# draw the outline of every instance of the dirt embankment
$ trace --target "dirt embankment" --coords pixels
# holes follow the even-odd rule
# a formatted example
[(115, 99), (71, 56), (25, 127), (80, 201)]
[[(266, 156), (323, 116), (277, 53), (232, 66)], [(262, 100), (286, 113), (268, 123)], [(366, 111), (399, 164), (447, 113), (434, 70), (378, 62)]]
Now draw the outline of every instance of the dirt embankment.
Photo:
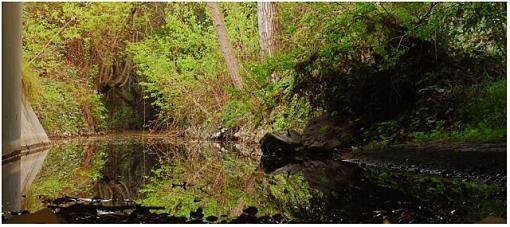
[(398, 170), (440, 175), (446, 177), (457, 177), (473, 179), (485, 183), (506, 181), (507, 165), (507, 149), (506, 140), (500, 140), (489, 142), (453, 142), (449, 141), (441, 142), (413, 143), (409, 144), (393, 145), (378, 147), (363, 147), (350, 150), (341, 154), (342, 159), (360, 163)]

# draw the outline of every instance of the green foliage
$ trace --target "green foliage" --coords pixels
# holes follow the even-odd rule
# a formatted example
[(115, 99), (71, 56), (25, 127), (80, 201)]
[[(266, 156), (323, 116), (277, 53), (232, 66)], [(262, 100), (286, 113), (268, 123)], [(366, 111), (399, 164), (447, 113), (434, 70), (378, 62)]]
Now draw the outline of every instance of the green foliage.
[(79, 130), (86, 127), (80, 110), (79, 104), (73, 97), (68, 95), (74, 91), (74, 88), (66, 84), (55, 81), (48, 78), (43, 80), (44, 91), (39, 102), (33, 104), (34, 109), (38, 114), (39, 119), (47, 132), (53, 134), (60, 134), (66, 132), (74, 134), (78, 134)]
[(492, 82), (490, 81), (482, 84), (477, 96), (474, 99), (466, 108), (465, 116), (468, 120), (468, 124), (472, 127), (500, 129), (506, 129), (507, 115), (506, 109), (507, 105), (506, 100), (507, 91), (506, 86), (507, 81), (505, 79)]
[(446, 7), (440, 9), (443, 16), (443, 20), (452, 24), (454, 29), (442, 30), (452, 38), (452, 42), (457, 50), (461, 50), (467, 52), (471, 55), (484, 55), (493, 56), (504, 59), (506, 54), (506, 45), (504, 41), (506, 30), (506, 4), (488, 3), (473, 3), (467, 4), (455, 3), (451, 3)]
[(467, 128), (463, 130), (458, 129), (450, 131), (439, 127), (429, 132), (411, 132), (410, 136), (413, 140), (420, 141), (428, 141), (437, 140), (452, 139), (475, 140), (487, 140), (504, 138), (506, 135), (506, 129), (499, 129), (489, 128), (483, 124), (479, 124), (474, 128)]
[(25, 81), (24, 91), (34, 106), (34, 110), (41, 120), (43, 127), (51, 134), (76, 134), (106, 129), (106, 110), (100, 93), (96, 90), (100, 64), (111, 63), (116, 59), (120, 42), (116, 41), (122, 34), (125, 29), (125, 19), (130, 12), (133, 4), (129, 3), (28, 3), (24, 5), (23, 20), (23, 65), (25, 72), (32, 71), (33, 73), (24, 73)]
[(130, 44), (128, 50), (133, 56), (133, 60), (138, 66), (137, 73), (140, 77), (142, 86), (145, 92), (152, 101), (152, 105), (160, 109), (159, 120), (163, 122), (172, 120), (184, 126), (189, 125), (192, 115), (200, 115), (203, 120), (208, 114), (204, 109), (208, 104), (204, 103), (213, 101), (213, 97), (204, 94), (214, 92), (208, 85), (213, 81), (218, 79), (218, 74), (224, 72), (225, 68), (221, 63), (222, 57), (216, 39), (215, 32), (209, 17), (205, 17), (207, 12), (205, 4), (179, 4), (172, 10), (165, 13), (166, 24), (158, 30), (151, 36), (140, 42)]
[[(229, 89), (229, 81), (218, 44), (214, 28), (206, 4), (179, 4), (165, 14), (166, 25), (159, 29), (150, 37), (141, 42), (131, 44), (128, 48), (139, 68), (138, 74), (142, 77), (142, 85), (152, 100), (152, 104), (160, 109), (159, 122), (173, 122), (183, 127), (213, 123), (212, 127), (220, 121), (229, 124), (230, 118), (237, 118), (239, 114), (229, 108), (240, 105), (238, 99), (233, 97), (232, 103), (223, 106), (226, 94)], [(254, 3), (230, 3), (222, 5), (228, 13), (224, 15), (228, 30), (237, 32), (231, 34), (231, 40), (242, 63), (256, 57), (258, 41), (255, 27), (256, 21)], [(221, 108), (226, 115), (220, 116), (216, 114)]]
[[(501, 135), (501, 130), (489, 131), (490, 123), (476, 124), (461, 112), (478, 97), (485, 97), (481, 93), (467, 92), (482, 81), (498, 80), (503, 77), (504, 69), (503, 52), (498, 52), (504, 44), (501, 37), (506, 28), (502, 23), (505, 19), (502, 4), (420, 3), (403, 4), (399, 3), (358, 3), (354, 4), (331, 4), (316, 6), (321, 9), (305, 11), (300, 27), (312, 26), (320, 36), (306, 35), (322, 45), (306, 47), (304, 52), (295, 65), (294, 81), (291, 92), (307, 99), (313, 108), (321, 108), (342, 118), (358, 122), (356, 126), (361, 129), (358, 138), (364, 138), (365, 142), (374, 141), (389, 143), (407, 140), (411, 138), (432, 139), (451, 137), (475, 137), (486, 137), (490, 134)], [(507, 115), (499, 106), (506, 106), (506, 100), (501, 94), (488, 103), (480, 109)], [(473, 41), (482, 39), (492, 41), (480, 43), (484, 48), (477, 49), (471, 45)], [(506, 123), (499, 115), (495, 114), (499, 125)], [(466, 115), (485, 116), (473, 110)], [(337, 12), (318, 16), (318, 12)], [(469, 65), (469, 68), (460, 69), (457, 65)], [(489, 20), (492, 28), (486, 27), (485, 22)], [(458, 36), (464, 36), (464, 40), (458, 40)], [(321, 26), (317, 21), (325, 21)], [(460, 125), (456, 130), (455, 123)], [(491, 111), (498, 107), (498, 111)], [(467, 132), (462, 134), (458, 130)]]
[(65, 83), (56, 81), (50, 78), (42, 78), (42, 88), (39, 92), (41, 93), (40, 97), (31, 104), (36, 112), (41, 123), (47, 132), (51, 134), (79, 134), (90, 130), (84, 117), (83, 113), (84, 103), (88, 103), (90, 106), (92, 117), (96, 120), (98, 129), (105, 127), (105, 109), (99, 94), (93, 93), (86, 96), (79, 96), (78, 90), (82, 89), (73, 84)]
[(493, 82), (489, 81), (478, 86), (474, 86), (471, 90), (471, 98), (465, 100), (466, 103), (463, 108), (460, 115), (460, 119), (466, 119), (462, 122), (455, 122), (449, 129), (444, 127), (444, 121), (440, 121), (436, 122), (436, 126), (433, 130), (426, 132), (421, 131), (411, 132), (410, 137), (416, 140), (435, 140), (448, 138), (461, 139), (484, 139), (482, 140), (502, 138), (506, 136), (506, 80), (500, 80)]
[(28, 64), (24, 63), (22, 65), (22, 89), (24, 97), (30, 102), (37, 102), (41, 94), (42, 87), (41, 80), (38, 75), (33, 70)]
[(225, 12), (224, 17), (225, 22), (233, 48), (242, 63), (250, 62), (258, 58), (259, 48), (257, 17), (257, 7), (255, 2), (243, 2), (235, 3), (222, 3), (221, 5)]
[(310, 105), (303, 99), (297, 97), (293, 97), (289, 103), (284, 103), (274, 109), (269, 118), (269, 122), (272, 122), (272, 129), (276, 131), (287, 129), (298, 128), (304, 128), (308, 120), (312, 113)]
[(107, 116), (107, 111), (102, 100), (102, 95), (94, 91), (92, 91), (92, 93), (84, 97), (85, 101), (90, 103), (92, 116), (97, 122), (96, 125), (96, 129), (100, 130), (108, 128), (107, 127), (107, 121), (106, 114)]
[(288, 53), (286, 54), (278, 54), (274, 57), (269, 57), (265, 59), (260, 63), (255, 63), (250, 65), (251, 77), (253, 77), (255, 83), (249, 85), (255, 87), (255, 89), (246, 89), (251, 90), (249, 94), (244, 96), (245, 98), (239, 100), (251, 107), (250, 118), (254, 127), (267, 127), (271, 130), (276, 131), (286, 129), (304, 127), (308, 119), (312, 114), (312, 109), (307, 100), (290, 94), (289, 91), (294, 81), (292, 74), (292, 68), (294, 67), (295, 53)]
[[(493, 81), (489, 80), (480, 84), (476, 84), (471, 86), (459, 86), (449, 89), (433, 88), (436, 94), (441, 94), (437, 91), (443, 90), (440, 98), (435, 95), (428, 95), (430, 101), (421, 107), (416, 109), (410, 114), (405, 114), (396, 119), (389, 121), (377, 123), (366, 129), (362, 129), (363, 142), (368, 143), (376, 143), (387, 144), (411, 140), (420, 141), (443, 140), (451, 139), (464, 140), (488, 140), (504, 138), (506, 135), (506, 79)], [(438, 113), (447, 113), (446, 117), (440, 118)]]
[[(278, 3), (278, 19), (280, 26), (278, 54), (260, 57), (256, 2), (220, 4), (230, 40), (241, 65), (241, 73), (245, 81), (244, 90), (233, 89), (206, 3), (31, 3), (26, 5), (24, 15), (23, 54), (27, 69), (31, 68), (35, 75), (26, 72), (25, 85), (28, 98), (41, 97), (43, 101), (34, 101), (44, 126), (53, 132), (76, 132), (86, 129), (125, 129), (142, 121), (142, 100), (151, 106), (150, 122), (143, 122), (156, 129), (179, 128), (215, 128), (219, 125), (276, 130), (305, 127), (308, 118), (327, 112), (347, 121), (356, 122), (355, 138), (361, 143), (377, 142), (385, 144), (410, 140), (425, 140), (449, 138), (496, 138), (506, 134), (506, 96), (505, 74), (506, 40), (506, 5), (501, 3), (290, 3)], [(112, 84), (119, 75), (119, 67), (133, 61), (134, 66), (128, 70), (129, 79), (122, 89)], [(38, 90), (48, 94), (35, 95)]]
[(232, 100), (225, 105), (222, 115), (222, 124), (226, 127), (231, 127), (236, 125), (240, 125), (241, 123), (246, 122), (247, 118), (251, 115), (251, 109), (249, 105), (245, 102), (237, 100)]

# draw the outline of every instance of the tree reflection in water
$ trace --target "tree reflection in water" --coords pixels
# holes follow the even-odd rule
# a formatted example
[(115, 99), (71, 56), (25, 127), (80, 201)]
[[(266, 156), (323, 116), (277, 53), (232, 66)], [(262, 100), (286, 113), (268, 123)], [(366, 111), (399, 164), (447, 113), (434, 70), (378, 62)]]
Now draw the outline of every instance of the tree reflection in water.
[[(38, 176), (30, 188), (25, 209), (34, 212), (45, 207), (44, 201), (59, 198), (76, 202), (81, 198), (86, 198), (90, 201), (99, 201), (101, 206), (128, 206), (132, 213), (122, 215), (139, 215), (130, 221), (154, 222), (207, 222), (262, 223), (298, 222), (319, 223), (430, 223), (473, 222), (492, 212), (504, 216), (504, 198), (498, 197), (502, 188), (495, 186), (478, 186), (465, 182), (459, 182), (427, 176), (399, 174), (344, 162), (333, 157), (299, 157), (287, 162), (265, 162), (257, 147), (234, 145), (229, 146), (205, 142), (168, 140), (162, 137), (123, 136), (84, 141), (74, 140), (53, 146)], [(492, 202), (475, 211), (468, 204), (478, 204), (477, 198)], [(99, 222), (121, 222), (123, 216), (105, 218)], [(161, 208), (150, 210), (140, 207), (133, 212), (132, 204)], [(441, 194), (422, 191), (442, 186)], [(83, 207), (72, 212), (70, 218), (75, 218)], [(441, 202), (443, 197), (455, 202)], [(88, 221), (82, 216), (80, 223)]]

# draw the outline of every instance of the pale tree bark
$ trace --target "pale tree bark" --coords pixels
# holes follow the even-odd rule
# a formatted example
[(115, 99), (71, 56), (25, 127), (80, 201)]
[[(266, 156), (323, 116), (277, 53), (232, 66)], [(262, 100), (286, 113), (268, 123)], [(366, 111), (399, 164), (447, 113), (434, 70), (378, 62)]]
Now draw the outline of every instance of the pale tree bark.
[(257, 9), (258, 23), (259, 35), (260, 53), (261, 57), (267, 56), (273, 56), (278, 51), (280, 43), (279, 39), (280, 27), (278, 18), (277, 7), (276, 3), (272, 2), (257, 2)]
[(220, 9), (218, 2), (208, 2), (209, 7), (212, 15), (213, 23), (215, 27), (220, 46), (225, 60), (227, 65), (228, 70), (234, 85), (236, 88), (241, 89), (243, 86), (243, 79), (240, 74), (240, 67), (236, 57), (234, 53), (233, 48), (229, 39), (226, 27)]

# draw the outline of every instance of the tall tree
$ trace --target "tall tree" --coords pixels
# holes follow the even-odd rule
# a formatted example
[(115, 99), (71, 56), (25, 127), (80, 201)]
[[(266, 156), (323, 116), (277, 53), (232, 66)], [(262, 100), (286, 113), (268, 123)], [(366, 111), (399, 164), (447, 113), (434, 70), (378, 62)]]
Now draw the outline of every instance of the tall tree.
[(215, 27), (221, 49), (227, 65), (228, 70), (233, 82), (234, 86), (239, 89), (243, 87), (243, 80), (241, 76), (239, 70), (240, 66), (234, 53), (232, 45), (229, 39), (225, 23), (222, 15), (220, 9), (218, 2), (208, 2), (209, 7), (212, 15), (213, 23)]
[(272, 56), (275, 54), (279, 47), (279, 39), (280, 27), (278, 18), (277, 7), (276, 3), (272, 2), (257, 2), (257, 6), (258, 24), (259, 33), (260, 53), (262, 57), (267, 55)]

